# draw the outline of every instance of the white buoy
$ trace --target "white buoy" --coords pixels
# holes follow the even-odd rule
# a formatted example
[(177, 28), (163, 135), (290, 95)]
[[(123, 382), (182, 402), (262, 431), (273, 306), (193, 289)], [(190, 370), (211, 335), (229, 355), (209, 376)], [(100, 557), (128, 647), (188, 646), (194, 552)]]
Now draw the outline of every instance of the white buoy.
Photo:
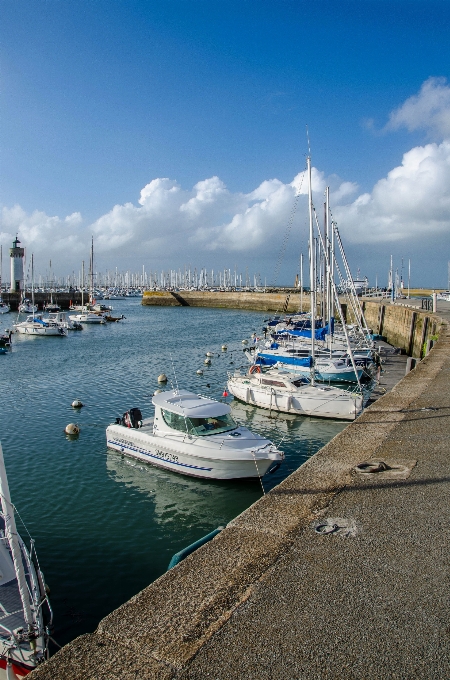
[(156, 395), (163, 392), (163, 390), (158, 389), (152, 394)]
[(212, 357), (215, 355), (211, 352), (207, 352), (206, 355), (208, 357)]
[(80, 408), (84, 406), (84, 404), (79, 400), (77, 399), (73, 401), (71, 405), (74, 408)]
[(159, 383), (163, 383), (167, 382), (167, 376), (163, 373), (159, 375), (157, 380), (158, 380)]
[(205, 365), (209, 365), (211, 364), (211, 360), (210, 358), (206, 358), (204, 361)]
[(247, 339), (243, 339), (245, 340), (242, 340), (242, 344), (248, 344), (248, 340)]
[(80, 429), (77, 425), (73, 423), (69, 423), (65, 428), (65, 433), (71, 435), (75, 435), (79, 434), (80, 430)]
[(195, 372), (199, 375), (203, 375), (203, 370), (201, 369), (199, 369)]
[(222, 351), (227, 351), (227, 345), (222, 345), (222, 348), (221, 346)]

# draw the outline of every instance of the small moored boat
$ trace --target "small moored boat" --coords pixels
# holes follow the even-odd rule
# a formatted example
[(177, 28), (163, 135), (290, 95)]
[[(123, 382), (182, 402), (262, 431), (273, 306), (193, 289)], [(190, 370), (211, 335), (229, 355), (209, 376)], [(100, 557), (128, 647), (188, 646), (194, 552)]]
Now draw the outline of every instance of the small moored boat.
[(270, 441), (240, 426), (231, 418), (229, 405), (196, 394), (186, 390), (172, 390), (153, 395), (152, 402), (155, 408), (155, 418), (142, 419), (140, 409), (132, 409), (107, 428), (106, 433), (108, 447), (133, 457), (172, 471), (191, 476), (213, 479), (224, 479), (257, 478), (280, 464), (285, 455)]

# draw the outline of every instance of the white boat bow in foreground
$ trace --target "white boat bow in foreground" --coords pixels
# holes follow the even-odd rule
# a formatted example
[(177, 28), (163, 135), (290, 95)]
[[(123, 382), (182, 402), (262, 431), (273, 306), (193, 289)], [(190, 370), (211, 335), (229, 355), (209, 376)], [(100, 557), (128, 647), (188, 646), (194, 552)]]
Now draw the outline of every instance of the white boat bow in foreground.
[[(33, 541), (29, 551), (17, 532), (14, 514), (14, 507), (11, 503), (3, 458), (3, 453), (0, 443), (0, 489), (1, 499), (0, 544), (0, 680), (18, 680), (29, 673), (48, 657), (48, 628), (51, 624), (52, 614), (49, 602), (46, 594), (43, 576), (38, 564)], [(43, 620), (47, 613), (47, 622)]]

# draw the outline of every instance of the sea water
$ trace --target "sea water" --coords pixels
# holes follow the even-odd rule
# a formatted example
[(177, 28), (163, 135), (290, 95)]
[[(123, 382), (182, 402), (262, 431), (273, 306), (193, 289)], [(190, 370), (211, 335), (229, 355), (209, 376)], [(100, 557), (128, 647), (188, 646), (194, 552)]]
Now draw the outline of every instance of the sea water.
[[(55, 618), (54, 638), (62, 645), (80, 634), (93, 631), (102, 618), (164, 573), (173, 554), (219, 526), (223, 526), (261, 497), (263, 492), (260, 481), (220, 482), (201, 480), (158, 469), (106, 449), (105, 427), (131, 407), (139, 407), (145, 417), (152, 413), (151, 398), (158, 386), (157, 377), (165, 372), (169, 387), (185, 388), (221, 400), (229, 371), (247, 365), (241, 341), (261, 332), (265, 315), (260, 312), (178, 307), (143, 307), (138, 299), (114, 301), (114, 314), (126, 316), (120, 323), (86, 326), (82, 332), (69, 332), (68, 337), (29, 337), (14, 335), (12, 351), (0, 357), (1, 399), (0, 431), (12, 500), (21, 516), (17, 526), (25, 539), (28, 531), (35, 540), (40, 563), (50, 589)], [(345, 427), (346, 423), (272, 413), (228, 399), (235, 420), (270, 439), (286, 453), (286, 460), (277, 471), (261, 480), (266, 492), (275, 486)], [(73, 421), (80, 426), (80, 437), (70, 440), (63, 428)], [(2, 317), (0, 331), (14, 323), (13, 313)], [(78, 411), (70, 406), (75, 398), (86, 404)], [(205, 365), (206, 352), (214, 352), (210, 366)]]

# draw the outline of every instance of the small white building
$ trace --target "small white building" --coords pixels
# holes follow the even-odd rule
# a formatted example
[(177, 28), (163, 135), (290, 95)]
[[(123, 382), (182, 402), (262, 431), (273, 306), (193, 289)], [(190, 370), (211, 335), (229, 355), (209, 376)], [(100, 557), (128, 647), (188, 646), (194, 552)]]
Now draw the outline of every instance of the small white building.
[(20, 242), (17, 236), (10, 249), (11, 267), (11, 277), (10, 292), (20, 292), (24, 290), (24, 248), (19, 246)]

